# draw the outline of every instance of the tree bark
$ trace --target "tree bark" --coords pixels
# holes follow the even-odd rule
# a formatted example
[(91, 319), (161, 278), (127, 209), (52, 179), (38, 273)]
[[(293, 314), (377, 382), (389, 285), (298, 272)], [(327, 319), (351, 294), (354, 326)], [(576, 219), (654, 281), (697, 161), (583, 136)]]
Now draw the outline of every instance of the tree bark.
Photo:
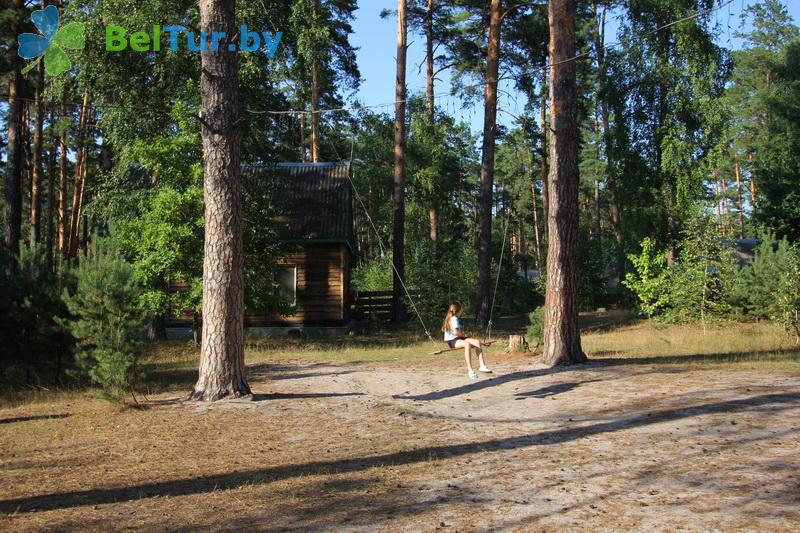
[(531, 205), (535, 247), (535, 263), (537, 271), (541, 274), (541, 248), (539, 226), (538, 216), (537, 195), (534, 181), (532, 179), (531, 188)]
[[(5, 184), (5, 192), (6, 211), (4, 245), (6, 250), (7, 272), (13, 271), (15, 263), (15, 258), (19, 253), (19, 247), (21, 235), (22, 191), (22, 104), (21, 95), (23, 80), (20, 70), (20, 57), (15, 53), (9, 53), (11, 72), (8, 85), (7, 138)], [(21, 20), (24, 7), (24, 0), (13, 0), (12, 7), (21, 14), (11, 20)], [(12, 34), (16, 35), (18, 24), (12, 24)]]
[(594, 236), (598, 249), (600, 250), (602, 245), (601, 228), (601, 209), (599, 179), (594, 179), (594, 196), (593, 201), (594, 213)]
[[(252, 394), (246, 379), (244, 352), (244, 302), (242, 212), (240, 153), (241, 133), (239, 123), (238, 54), (223, 47), (217, 52), (201, 51), (201, 77), (203, 165), (204, 169), (205, 233), (203, 272), (202, 335), (199, 375), (191, 399), (213, 401), (226, 397), (240, 397)], [(200, 29), (208, 35), (215, 31), (231, 36), (236, 33), (235, 1), (213, 0), (200, 0)]]
[(62, 95), (60, 120), (62, 121), (62, 128), (59, 135), (59, 147), (60, 157), (59, 180), (58, 221), (58, 250), (63, 255), (67, 255), (67, 244), (68, 236), (67, 229), (68, 219), (67, 215), (68, 187), (67, 129), (64, 125), (64, 122), (67, 118), (66, 95), (66, 90)]
[(306, 162), (307, 158), (305, 140), (306, 125), (305, 123), (306, 119), (305, 106), (304, 100), (301, 104), (301, 111), (302, 111), (299, 115), (299, 134), (300, 138), (299, 147), (299, 154), (301, 162)]
[(548, 180), (549, 170), (548, 159), (549, 153), (547, 114), (547, 67), (545, 63), (542, 67), (541, 78), (540, 122), (541, 140), (540, 155), (541, 160), (540, 173), (540, 177), (542, 184), (542, 196), (544, 229), (544, 238), (547, 239), (548, 226), (549, 190)]
[(755, 207), (757, 200), (757, 193), (756, 178), (752, 152), (748, 154), (748, 162), (749, 180), (751, 199), (751, 210)]
[(727, 194), (727, 181), (723, 174), (720, 178), (721, 196), (723, 214), (727, 215), (729, 212), (729, 208)]
[(525, 235), (525, 228), (524, 219), (521, 215), (518, 220), (516, 220), (518, 227), (518, 233), (519, 249), (518, 253), (520, 266), (522, 268), (527, 280), (529, 266), (528, 255), (528, 247)]
[(46, 259), (48, 271), (52, 271), (55, 243), (55, 226), (56, 200), (55, 195), (57, 156), (58, 139), (55, 127), (55, 113), (53, 107), (50, 107), (49, 120), (52, 138), (51, 140), (52, 144), (48, 154), (47, 191), (47, 212), (46, 217), (47, 225), (46, 248)]
[(508, 347), (505, 353), (511, 353), (518, 352), (527, 351), (528, 344), (524, 336), (520, 335), (509, 335)]
[[(311, 105), (312, 109), (311, 120), (311, 152), (312, 162), (319, 162), (320, 158), (320, 154), (319, 145), (320, 141), (319, 137), (320, 133), (319, 108), (320, 90), (319, 67), (319, 61), (318, 57), (319, 51), (315, 48), (312, 53), (311, 78)], [(312, 15), (314, 19), (315, 26), (319, 15), (319, 0), (314, 0), (312, 6)]]
[(480, 228), (478, 252), (478, 271), (476, 305), (476, 318), (478, 326), (486, 326), (490, 318), (491, 255), (493, 186), (497, 104), (497, 97), (499, 70), (502, 10), (502, 0), (490, 0), (486, 81), (485, 89), (483, 139), (480, 173)]
[(727, 187), (727, 180), (724, 175), (720, 177), (720, 181), (722, 197), (723, 223), (723, 235), (727, 236), (729, 232), (729, 227), (731, 223), (730, 216), (730, 207), (728, 198)]
[[(435, 206), (431, 206), (429, 209), (430, 239), (431, 241), (431, 250), (434, 254), (436, 253), (438, 237), (438, 214), (437, 210)], [(432, 202), (436, 201), (435, 197), (436, 191), (433, 192)]]
[[(664, 177), (664, 182), (663, 186), (665, 199), (667, 232), (667, 245), (666, 250), (667, 264), (670, 268), (674, 263), (676, 259), (676, 243), (678, 239), (677, 221), (675, 215), (676, 198), (675, 183), (674, 177), (671, 173), (667, 173)], [(659, 162), (658, 168), (662, 168)]]
[(604, 153), (606, 160), (606, 184), (609, 200), (609, 209), (612, 225), (612, 230), (617, 250), (617, 274), (620, 281), (625, 278), (625, 257), (622, 226), (622, 218), (614, 160), (614, 156), (610, 124), (610, 116), (607, 89), (607, 74), (604, 45), (606, 10), (604, 9), (601, 16), (597, 17), (597, 5), (594, 1), (592, 6), (596, 24), (595, 39), (595, 46), (597, 54), (598, 71), (597, 80), (597, 89), (600, 102), (600, 107)]
[(430, 124), (434, 124), (435, 114), (435, 100), (434, 85), (435, 80), (434, 61), (434, 45), (433, 22), (434, 4), (433, 0), (427, 0), (427, 7), (425, 19), (426, 55), (426, 81), (427, 109), (428, 119)]
[(86, 128), (89, 112), (89, 93), (88, 88), (84, 88), (83, 100), (80, 114), (77, 144), (77, 148), (72, 206), (68, 239), (68, 255), (73, 256), (76, 254), (78, 246), (80, 226), (80, 219), (82, 212), (86, 171), (85, 171), (87, 152), (85, 144)]
[[(32, 180), (31, 163), (32, 159), (31, 130), (30, 125), (31, 123), (30, 106), (23, 102), (22, 127), (20, 131), (21, 141), (21, 163), (22, 199), (22, 208), (24, 214), (26, 199), (25, 193), (26, 193), (29, 200), (31, 196)], [(21, 230), (20, 235), (20, 239), (24, 238)], [(25, 97), (29, 96), (26, 91)], [(27, 90), (27, 82), (25, 86)], [(29, 219), (29, 211), (28, 213), (28, 221)]]
[(42, 160), (43, 144), (44, 106), (43, 100), (44, 80), (44, 63), (40, 61), (37, 72), (35, 99), (36, 119), (35, 124), (31, 179), (30, 218), (31, 243), (39, 243), (41, 235), (41, 187), (43, 179), (43, 164)]
[(573, 364), (586, 361), (586, 355), (582, 352), (578, 316), (578, 231), (579, 227), (578, 208), (579, 175), (578, 170), (578, 142), (576, 64), (572, 59), (576, 49), (574, 21), (576, 5), (575, 0), (550, 0), (548, 4), (548, 18), (550, 34), (550, 92), (552, 133), (550, 143), (551, 152), (549, 177), (550, 187), (549, 231), (546, 290), (543, 362), (549, 366)]
[(166, 320), (163, 314), (150, 315), (147, 328), (147, 340), (151, 342), (167, 340)]
[(405, 277), (404, 262), (405, 187), (405, 132), (407, 27), (406, 0), (398, 0), (397, 54), (396, 67), (396, 93), (394, 139), (394, 180), (393, 203), (393, 241), (392, 245), (394, 270), (393, 275), (393, 297), (392, 304), (394, 321), (404, 321), (406, 317), (402, 285)]
[[(426, 60), (426, 82), (427, 110), (428, 123), (432, 128), (435, 122), (435, 100), (434, 85), (435, 81), (434, 60), (434, 47), (433, 20), (434, 4), (433, 0), (427, 0), (427, 8), (425, 18)], [(435, 185), (432, 186), (429, 213), (431, 252), (436, 255), (438, 236), (438, 214), (437, 203), (438, 191)]]
[(740, 239), (744, 239), (745, 230), (744, 215), (744, 210), (742, 189), (740, 167), (738, 158), (735, 154), (735, 169), (736, 183), (738, 206), (739, 232)]
[(720, 194), (719, 182), (717, 174), (716, 169), (712, 169), (712, 172), (714, 191), (715, 208), (717, 220), (717, 224), (721, 229), (722, 225), (722, 214)]

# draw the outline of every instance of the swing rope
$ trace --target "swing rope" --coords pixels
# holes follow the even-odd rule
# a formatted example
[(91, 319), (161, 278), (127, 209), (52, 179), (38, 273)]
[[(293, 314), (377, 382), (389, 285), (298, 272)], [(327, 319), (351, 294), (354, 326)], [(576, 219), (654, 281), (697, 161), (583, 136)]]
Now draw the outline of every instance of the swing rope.
[[(382, 254), (386, 255), (387, 251), (382, 238), (368, 211), (364, 202), (356, 187), (352, 177), (354, 156), (354, 139), (351, 145), (350, 169), (348, 169), (347, 176), (355, 196), (358, 202), (361, 206), (377, 238)], [(434, 348), (438, 347), (415, 304), (404, 281), (400, 275), (392, 260), (391, 265), (397, 279), (399, 280), (404, 292), (426, 335)]]
[(486, 337), (491, 343), (491, 335), (493, 311), (495, 307), (495, 304), (503, 260), (508, 228), (509, 226), (509, 216), (507, 215), (506, 217), (500, 256), (498, 265), (498, 269), (493, 292), (492, 303), (490, 309), (490, 313), (486, 331)]
[[(351, 147), (350, 162), (347, 177), (357, 201), (361, 207), (366, 217), (369, 224), (377, 238), (379, 246), (383, 255), (387, 255), (387, 249), (381, 236), (356, 186), (353, 178), (354, 170), (353, 164), (354, 160), (355, 140), (351, 139)], [(509, 225), (509, 218), (507, 214), (505, 221), (501, 251), (490, 311), (486, 332), (486, 336), (487, 342), (483, 343), (488, 347), (492, 342), (491, 337), (492, 321), (503, 260), (505, 247)], [(439, 346), (433, 338), (418, 309), (404, 281), (400, 275), (392, 260), (391, 267), (396, 277), (399, 281), (404, 292), (428, 339), (435, 349)], [(438, 353), (451, 350), (440, 350), (433, 353)]]

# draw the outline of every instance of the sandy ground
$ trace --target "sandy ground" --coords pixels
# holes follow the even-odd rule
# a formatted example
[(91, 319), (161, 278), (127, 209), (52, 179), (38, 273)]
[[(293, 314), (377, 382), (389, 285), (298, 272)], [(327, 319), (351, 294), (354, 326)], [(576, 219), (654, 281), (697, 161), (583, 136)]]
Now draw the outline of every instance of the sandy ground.
[[(718, 371), (604, 361), (558, 371), (544, 369), (526, 357), (495, 358), (493, 375), (468, 381), (457, 353), (415, 363), (332, 363), (285, 361), (251, 368), (255, 401), (233, 400), (211, 404), (185, 403), (169, 395), (152, 399), (146, 411), (116, 411), (95, 401), (89, 405), (42, 403), (0, 411), (0, 529), (10, 531), (130, 530), (335, 531), (799, 531), (800, 519), (800, 374), (763, 370)], [(28, 431), (42, 436), (31, 444)]]

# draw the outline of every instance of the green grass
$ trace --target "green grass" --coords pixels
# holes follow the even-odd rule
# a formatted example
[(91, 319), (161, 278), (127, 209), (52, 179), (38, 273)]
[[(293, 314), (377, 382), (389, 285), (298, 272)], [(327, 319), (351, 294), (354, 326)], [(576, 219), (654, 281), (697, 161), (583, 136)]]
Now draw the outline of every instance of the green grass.
[[(581, 315), (583, 349), (592, 360), (615, 364), (660, 364), (688, 366), (693, 368), (725, 370), (759, 369), (789, 371), (800, 371), (800, 345), (776, 326), (769, 324), (727, 324), (704, 328), (695, 325), (667, 326), (636, 319), (630, 312)], [(371, 334), (296, 340), (285, 336), (247, 341), (245, 352), (254, 377), (268, 380), (271, 370), (268, 364), (291, 361), (313, 361), (347, 363), (365, 362), (370, 363), (405, 361), (422, 361), (438, 357), (430, 355), (432, 351), (445, 348), (436, 335), (435, 347), (424, 336), (410, 327)], [(146, 395), (169, 391), (190, 390), (197, 378), (199, 349), (184, 340), (163, 342), (151, 345), (140, 363), (147, 376), (137, 391)], [(4, 390), (0, 397), (0, 406), (41, 401), (55, 396), (80, 397), (94, 394), (83, 387), (53, 388), (27, 387), (14, 390)], [(489, 353), (503, 351), (507, 334), (524, 332), (525, 326), (520, 320), (506, 323), (507, 329), (497, 331), (493, 338), (500, 340), (489, 349)]]
[(583, 334), (583, 349), (594, 359), (614, 360), (620, 364), (670, 364), (719, 369), (770, 369), (796, 371), (800, 370), (800, 348), (795, 339), (787, 335), (778, 327), (771, 324), (760, 323), (752, 324), (734, 323), (710, 326), (705, 329), (696, 325), (663, 325), (643, 321), (606, 332)]

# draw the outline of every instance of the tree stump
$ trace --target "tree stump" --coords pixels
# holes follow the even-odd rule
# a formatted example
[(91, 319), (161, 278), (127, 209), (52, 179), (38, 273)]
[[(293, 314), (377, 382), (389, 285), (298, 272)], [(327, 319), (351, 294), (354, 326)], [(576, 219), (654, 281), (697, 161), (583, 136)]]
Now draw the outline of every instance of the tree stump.
[(510, 335), (508, 343), (507, 353), (518, 352), (525, 352), (528, 348), (528, 344), (524, 336), (520, 335)]

